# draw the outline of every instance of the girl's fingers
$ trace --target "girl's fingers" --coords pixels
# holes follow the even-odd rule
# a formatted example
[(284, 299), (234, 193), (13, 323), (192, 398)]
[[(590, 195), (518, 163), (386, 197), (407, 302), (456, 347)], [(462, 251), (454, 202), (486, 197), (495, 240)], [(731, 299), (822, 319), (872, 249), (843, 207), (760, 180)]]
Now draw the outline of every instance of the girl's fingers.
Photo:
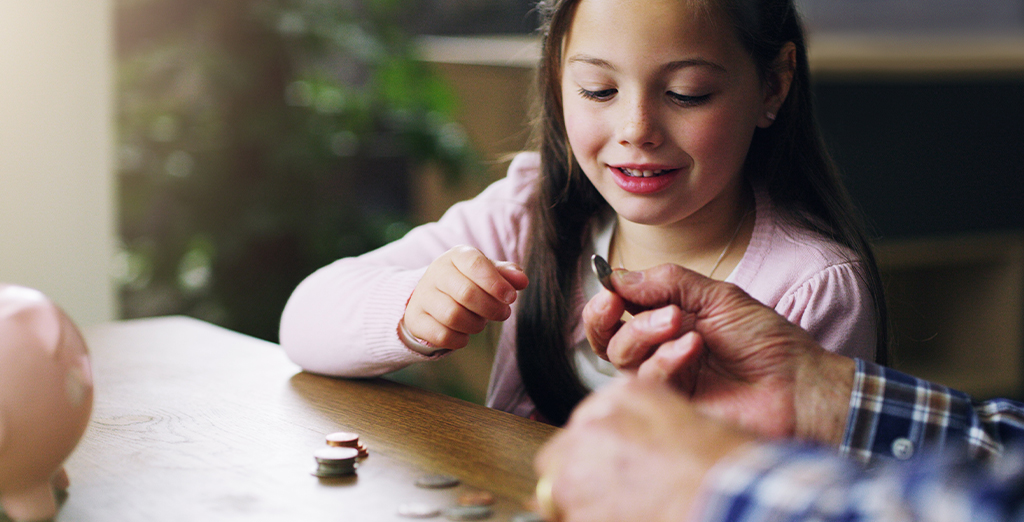
[(436, 297), (424, 303), (422, 310), (439, 324), (458, 333), (473, 334), (482, 332), (489, 320), (465, 308), (448, 295), (440, 292)]
[(496, 268), (509, 284), (510, 284), (517, 290), (523, 290), (528, 284), (528, 278), (523, 269), (516, 263), (503, 261), (494, 263)]
[[(507, 272), (520, 284), (525, 287), (525, 274), (520, 275), (516, 274), (515, 265), (509, 263), (503, 264), (501, 271), (494, 262), (472, 247), (456, 247), (452, 253), (452, 261), (457, 270), (476, 285), (476, 287), (501, 304), (507, 306), (513, 303), (517, 296), (517, 287), (507, 280), (503, 272)], [(453, 295), (458, 301), (463, 302), (457, 295)], [(489, 316), (485, 312), (480, 315)], [(470, 303), (464, 303), (468, 308)]]
[(435, 346), (448, 349), (457, 349), (465, 347), (469, 341), (469, 334), (455, 330), (440, 322), (428, 313), (407, 313), (404, 319), (407, 330), (414, 336)]
[[(459, 309), (483, 318), (487, 320), (498, 321), (505, 321), (511, 314), (511, 307), (495, 298), (480, 287), (472, 280), (463, 276), (439, 280), (436, 287), (441, 293), (450, 298)], [(443, 322), (456, 319), (440, 312), (436, 317)], [(453, 316), (457, 310), (451, 310)]]
[(518, 291), (528, 284), (527, 276), (518, 265), (508, 262), (493, 262), (478, 250), (468, 246), (458, 246), (438, 258), (430, 265), (411, 296), (406, 308), (405, 325), (411, 334), (425, 341), (449, 349), (461, 348), (467, 344), (469, 335), (483, 331), (488, 321), (505, 321), (511, 314), (511, 303), (515, 301)]

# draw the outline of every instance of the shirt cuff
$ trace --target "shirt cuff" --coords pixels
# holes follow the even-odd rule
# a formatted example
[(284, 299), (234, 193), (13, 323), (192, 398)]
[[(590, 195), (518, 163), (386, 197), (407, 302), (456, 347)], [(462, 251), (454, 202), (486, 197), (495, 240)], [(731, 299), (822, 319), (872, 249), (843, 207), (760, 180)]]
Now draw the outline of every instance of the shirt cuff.
[(841, 454), (866, 464), (871, 463), (880, 458), (910, 460), (923, 452), (940, 448), (950, 441), (961, 442), (969, 426), (970, 399), (963, 393), (857, 358), (846, 431), (840, 449)]

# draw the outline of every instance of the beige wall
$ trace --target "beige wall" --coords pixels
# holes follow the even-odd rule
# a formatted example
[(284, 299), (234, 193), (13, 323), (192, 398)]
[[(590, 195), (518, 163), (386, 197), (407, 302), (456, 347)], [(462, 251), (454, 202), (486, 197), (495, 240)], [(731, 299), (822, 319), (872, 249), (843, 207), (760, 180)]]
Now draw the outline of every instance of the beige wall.
[(30, 286), (45, 292), (82, 326), (111, 319), (115, 313), (114, 291), (109, 268), (114, 246), (112, 80), (112, 8), (110, 0), (0, 0), (0, 281)]

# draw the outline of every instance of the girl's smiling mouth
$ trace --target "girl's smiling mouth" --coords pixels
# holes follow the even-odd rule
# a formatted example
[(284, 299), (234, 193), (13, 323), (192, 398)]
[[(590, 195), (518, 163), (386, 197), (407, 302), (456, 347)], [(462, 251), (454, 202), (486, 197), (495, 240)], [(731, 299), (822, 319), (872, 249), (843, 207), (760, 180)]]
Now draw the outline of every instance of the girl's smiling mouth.
[(621, 189), (634, 194), (649, 194), (661, 191), (670, 186), (681, 170), (677, 168), (666, 168), (662, 165), (623, 165), (615, 166), (609, 165), (609, 169), (612, 173), (614, 181)]
[(624, 167), (615, 167), (627, 176), (634, 177), (642, 177), (647, 178), (661, 175), (675, 169), (642, 170), (640, 169), (632, 169)]

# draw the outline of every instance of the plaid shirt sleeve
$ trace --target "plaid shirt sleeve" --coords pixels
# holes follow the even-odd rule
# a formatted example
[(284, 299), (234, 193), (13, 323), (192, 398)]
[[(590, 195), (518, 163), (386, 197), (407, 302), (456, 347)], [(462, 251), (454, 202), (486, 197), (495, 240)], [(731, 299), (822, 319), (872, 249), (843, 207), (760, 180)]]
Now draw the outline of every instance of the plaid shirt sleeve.
[(936, 452), (949, 445), (966, 446), (969, 456), (987, 461), (1001, 454), (1007, 444), (1024, 442), (1024, 405), (1005, 399), (976, 402), (964, 393), (858, 359), (846, 430), (839, 453), (864, 463), (873, 463), (884, 457), (907, 460), (923, 453)]
[(867, 469), (853, 461), (837, 456), (833, 451), (798, 444), (778, 443), (757, 446), (715, 467), (705, 480), (699, 509), (694, 520), (746, 522), (818, 521), (822, 522), (887, 521), (901, 520), (986, 522), (1024, 520), (1024, 450), (1021, 446), (1008, 450), (1001, 458), (988, 462), (973, 459), (962, 452), (951, 451), (923, 456), (908, 462), (889, 460), (872, 469)]
[[(846, 459), (826, 449), (790, 442), (757, 445), (717, 465), (705, 480), (697, 519), (709, 521), (862, 521), (903, 520), (1024, 521), (1024, 405), (1003, 399), (975, 403), (965, 394), (858, 359), (846, 434), (840, 452)], [(869, 470), (856, 461), (875, 463)]]

